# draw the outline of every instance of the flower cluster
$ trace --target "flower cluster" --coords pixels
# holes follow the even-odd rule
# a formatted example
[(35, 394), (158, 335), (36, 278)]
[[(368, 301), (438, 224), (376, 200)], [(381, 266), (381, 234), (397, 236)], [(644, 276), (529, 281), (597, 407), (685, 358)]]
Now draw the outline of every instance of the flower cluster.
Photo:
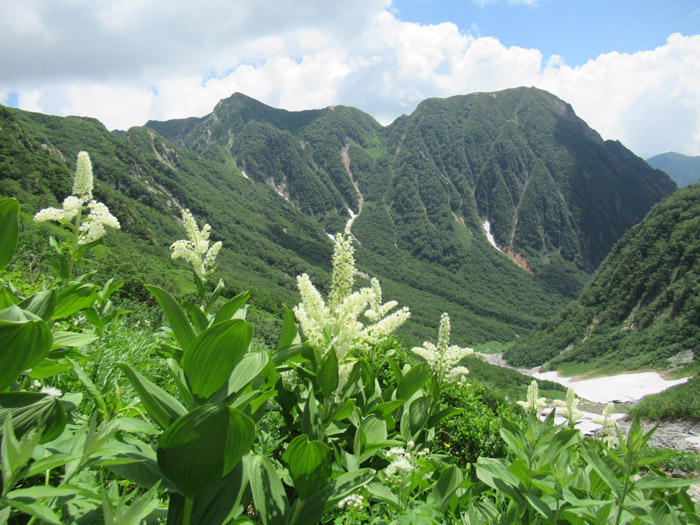
[(338, 503), (338, 508), (342, 510), (345, 506), (351, 509), (359, 509), (363, 507), (364, 503), (364, 499), (362, 495), (351, 494), (343, 499)]
[[(304, 335), (311, 344), (322, 347), (324, 355), (330, 348), (334, 350), (341, 365), (341, 376), (349, 374), (348, 361), (350, 352), (355, 349), (368, 351), (381, 342), (407, 320), (410, 314), (407, 307), (391, 312), (398, 304), (394, 301), (382, 304), (381, 289), (377, 279), (372, 279), (371, 286), (352, 292), (355, 269), (354, 252), (349, 231), (339, 234), (335, 237), (336, 243), (333, 259), (333, 270), (331, 290), (326, 303), (306, 273), (296, 278), (302, 301), (293, 309)], [(362, 314), (369, 322), (364, 324), (361, 318)]]
[(580, 421), (583, 416), (583, 412), (577, 409), (580, 399), (576, 398), (575, 393), (572, 387), (568, 387), (567, 392), (566, 401), (558, 400), (553, 401), (557, 405), (556, 410), (557, 413), (565, 417), (569, 423), (569, 427), (573, 429), (578, 421)]
[(527, 414), (532, 414), (539, 416), (542, 410), (546, 405), (546, 399), (538, 396), (538, 385), (535, 379), (533, 380), (528, 388), (526, 401), (517, 401), (517, 404), (520, 405)]
[[(71, 222), (77, 218), (78, 244), (82, 245), (89, 244), (102, 238), (106, 233), (105, 227), (119, 229), (120, 225), (118, 220), (110, 213), (106, 205), (92, 198), (93, 180), (92, 165), (88, 154), (83, 151), (78, 154), (76, 170), (73, 187), (73, 194), (65, 198), (62, 204), (62, 208), (46, 208), (37, 212), (34, 217), (35, 222), (57, 221), (69, 227), (76, 228)], [(86, 206), (89, 210), (87, 217), (83, 218), (82, 213)]]
[(417, 469), (413, 463), (414, 457), (424, 457), (430, 453), (429, 449), (425, 448), (419, 451), (413, 452), (411, 450), (416, 444), (412, 441), (408, 441), (406, 448), (397, 446), (390, 448), (383, 456), (391, 462), (384, 470), (385, 479), (390, 483), (399, 483), (403, 481), (403, 476)]
[(473, 349), (469, 348), (464, 348), (454, 345), (449, 345), (450, 331), (450, 321), (447, 313), (442, 313), (438, 336), (438, 342), (437, 346), (430, 342), (424, 342), (423, 347), (416, 347), (412, 348), (412, 352), (422, 358), (428, 365), (431, 370), (437, 377), (439, 383), (457, 381), (462, 381), (469, 371), (466, 367), (457, 365), (463, 358), (473, 353)]
[(178, 240), (171, 245), (172, 255), (172, 259), (182, 258), (190, 262), (193, 266), (194, 271), (203, 282), (207, 273), (213, 267), (217, 255), (223, 244), (219, 241), (209, 247), (209, 239), (211, 228), (210, 224), (205, 224), (201, 231), (200, 231), (194, 218), (188, 209), (183, 209), (182, 213), (183, 225), (189, 238), (185, 240)]

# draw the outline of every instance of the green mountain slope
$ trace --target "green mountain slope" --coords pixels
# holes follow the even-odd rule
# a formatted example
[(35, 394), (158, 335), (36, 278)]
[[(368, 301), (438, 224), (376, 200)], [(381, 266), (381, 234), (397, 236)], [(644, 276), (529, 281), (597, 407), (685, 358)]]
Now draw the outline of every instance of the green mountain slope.
[(700, 156), (689, 156), (674, 152), (667, 152), (647, 159), (647, 163), (654, 168), (665, 171), (677, 184), (680, 188), (686, 186), (700, 182)]
[(679, 190), (656, 205), (644, 220), (625, 234), (600, 267), (597, 273), (578, 301), (569, 306), (559, 317), (548, 322), (542, 329), (519, 341), (507, 351), (506, 358), (513, 364), (527, 366), (539, 365), (547, 361), (554, 367), (585, 362), (588, 369), (626, 369), (650, 367), (662, 367), (692, 359), (700, 354), (700, 183)]
[[(138, 251), (160, 253), (181, 235), (178, 223), (179, 209), (188, 206), (200, 221), (208, 221), (225, 248), (218, 260), (223, 277), (237, 290), (252, 286), (255, 303), (271, 311), (296, 301), (295, 276), (306, 271), (322, 288), (327, 282), (332, 244), (326, 235), (342, 230), (351, 216), (361, 277), (379, 277), (386, 296), (410, 307), (414, 317), (401, 335), (416, 343), (432, 336), (442, 311), (451, 314), (454, 339), (461, 344), (511, 340), (530, 331), (577, 295), (587, 277), (621, 234), (676, 185), (616, 143), (604, 143), (565, 103), (544, 91), (521, 89), (424, 101), (413, 114), (384, 127), (357, 109), (339, 106), (300, 112), (279, 111), (238, 93), (220, 102), (209, 116), (154, 123), (122, 133), (109, 133), (99, 122), (88, 119), (51, 117), (8, 109), (0, 135), (18, 125), (34, 145), (33, 151), (17, 150), (29, 165), (37, 151), (58, 167), (64, 185), (77, 151), (85, 148), (93, 159), (103, 199), (113, 208), (128, 233), (136, 234), (145, 247)], [(28, 193), (48, 196), (42, 201), (32, 200), (32, 206), (50, 205), (68, 193), (57, 190), (56, 182), (37, 167), (30, 175), (2, 175), (24, 184), (33, 177), (37, 183)], [(488, 240), (484, 222), (489, 220), (498, 250)]]

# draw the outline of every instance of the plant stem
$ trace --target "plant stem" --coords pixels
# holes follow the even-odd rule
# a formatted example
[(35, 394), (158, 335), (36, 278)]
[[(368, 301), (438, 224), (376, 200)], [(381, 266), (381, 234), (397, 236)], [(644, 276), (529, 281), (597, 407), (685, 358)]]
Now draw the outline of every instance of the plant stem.
[(193, 508), (193, 503), (194, 497), (186, 497), (184, 507), (182, 525), (190, 525), (191, 521), (191, 517)]

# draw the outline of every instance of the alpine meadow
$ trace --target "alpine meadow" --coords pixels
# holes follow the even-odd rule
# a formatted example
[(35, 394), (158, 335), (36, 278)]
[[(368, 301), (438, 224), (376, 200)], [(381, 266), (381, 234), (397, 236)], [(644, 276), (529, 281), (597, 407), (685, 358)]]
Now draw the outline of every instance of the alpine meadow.
[[(238, 92), (219, 102), (210, 114), (111, 131), (94, 118), (53, 116), (0, 106), (0, 419), (2, 481), (0, 523), (268, 524), (700, 523), (700, 507), (691, 489), (700, 464), (695, 455), (653, 449), (642, 419), (700, 419), (696, 379), (633, 406), (591, 404), (555, 382), (533, 380), (512, 367), (540, 367), (576, 376), (652, 369), (676, 376), (697, 374), (700, 337), (700, 184), (682, 188), (617, 141), (605, 140), (576, 115), (571, 105), (546, 91), (524, 87), (426, 100), (385, 127), (361, 110), (341, 105), (302, 111), (275, 109)], [(598, 431), (584, 435), (578, 427), (586, 409), (597, 412)], [(510, 366), (495, 366), (481, 359), (486, 352), (502, 353)], [(684, 477), (668, 476), (682, 459)], [(626, 426), (619, 424), (617, 411), (629, 412)]]

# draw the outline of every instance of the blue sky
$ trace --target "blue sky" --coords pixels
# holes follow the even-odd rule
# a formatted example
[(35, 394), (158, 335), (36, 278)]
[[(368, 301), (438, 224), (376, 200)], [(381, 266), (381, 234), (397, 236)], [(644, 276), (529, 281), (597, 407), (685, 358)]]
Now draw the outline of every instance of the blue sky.
[(424, 99), (531, 85), (550, 91), (572, 105), (577, 114), (606, 139), (617, 139), (644, 158), (668, 151), (700, 156), (700, 1), (557, 0), (273, 0), (261, 10), (259, 0), (65, 0), (0, 0), (0, 49), (0, 103), (56, 115), (84, 115), (98, 118), (110, 129), (125, 129), (153, 119), (162, 120), (209, 114), (219, 100), (239, 91), (279, 109), (302, 110), (341, 104), (358, 107), (384, 124), (412, 111)]
[(505, 45), (539, 49), (547, 60), (551, 55), (561, 55), (568, 65), (577, 66), (608, 52), (632, 53), (652, 49), (664, 44), (671, 33), (696, 34), (700, 31), (700, 2), (665, 0), (542, 0), (533, 3), (523, 2), (494, 1), (483, 4), (468, 1), (422, 0), (397, 0), (391, 4), (403, 21), (427, 24), (454, 22), (462, 31), (496, 37)]

